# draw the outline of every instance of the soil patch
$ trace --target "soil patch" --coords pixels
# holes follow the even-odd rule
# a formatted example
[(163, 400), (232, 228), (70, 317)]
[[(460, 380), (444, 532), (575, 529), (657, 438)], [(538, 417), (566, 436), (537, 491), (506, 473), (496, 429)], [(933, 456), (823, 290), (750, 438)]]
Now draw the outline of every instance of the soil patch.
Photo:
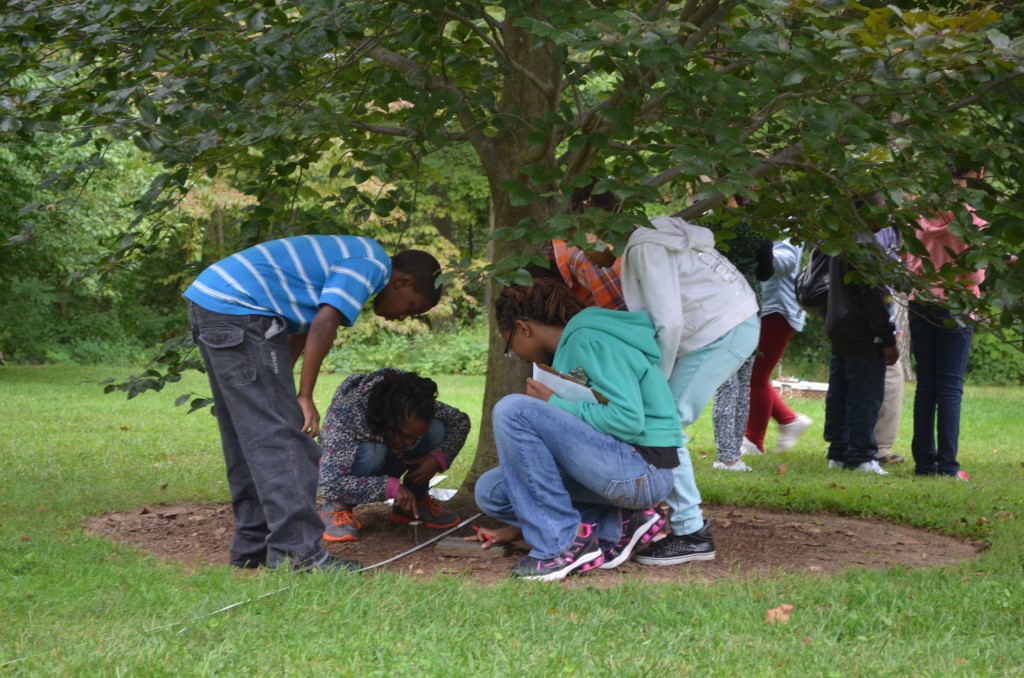
[[(800, 514), (773, 510), (730, 506), (706, 506), (704, 510), (712, 525), (717, 554), (716, 560), (671, 567), (640, 566), (632, 561), (613, 571), (595, 570), (580, 579), (589, 585), (610, 585), (629, 577), (655, 583), (683, 581), (708, 581), (720, 578), (775, 577), (793, 573), (832, 574), (851, 568), (930, 567), (953, 564), (973, 557), (982, 550), (981, 545), (902, 525), (826, 514)], [(226, 563), (233, 522), (229, 504), (183, 505), (144, 507), (136, 511), (95, 516), (84, 521), (88, 531), (146, 551), (160, 557), (194, 567)], [(517, 550), (505, 557), (451, 557), (438, 554), (434, 543), (380, 568), (426, 579), (441, 575), (458, 575), (481, 584), (505, 579), (522, 552)], [(340, 557), (356, 559), (367, 565), (380, 563), (414, 547), (411, 528), (389, 522), (390, 507), (383, 504), (361, 506), (356, 512), (363, 526), (357, 543), (327, 544), (330, 551)], [(421, 543), (440, 533), (420, 527)], [(473, 523), (482, 526), (499, 525), (483, 515)], [(459, 536), (473, 534), (467, 525), (454, 534)]]

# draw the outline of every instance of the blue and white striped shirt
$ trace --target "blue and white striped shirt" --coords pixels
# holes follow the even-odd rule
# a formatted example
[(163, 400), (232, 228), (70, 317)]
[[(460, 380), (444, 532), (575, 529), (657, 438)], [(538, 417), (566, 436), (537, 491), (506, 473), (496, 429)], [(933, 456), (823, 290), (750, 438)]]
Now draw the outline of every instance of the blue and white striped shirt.
[(237, 253), (210, 266), (200, 274), (184, 294), (186, 298), (207, 310), (228, 315), (266, 315), (284, 318), (288, 333), (305, 333), (321, 305), (328, 304), (342, 313), (342, 325), (352, 326), (365, 302), (384, 288), (391, 277), (391, 260), (374, 239), (354, 236), (321, 236), (307, 235), (266, 242)]

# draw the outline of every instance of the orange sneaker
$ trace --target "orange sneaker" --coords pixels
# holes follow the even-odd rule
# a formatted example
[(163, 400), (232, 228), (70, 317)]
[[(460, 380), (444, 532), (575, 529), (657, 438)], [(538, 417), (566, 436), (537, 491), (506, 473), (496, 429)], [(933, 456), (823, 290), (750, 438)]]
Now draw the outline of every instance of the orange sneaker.
[[(458, 525), (461, 519), (455, 512), (446, 509), (438, 500), (427, 494), (417, 500), (417, 506), (419, 517), (424, 527), (436, 529), (447, 529)], [(413, 514), (395, 506), (390, 515), (391, 522), (402, 524), (406, 524), (416, 519)]]
[(334, 542), (353, 542), (358, 541), (358, 531), (361, 527), (361, 524), (351, 511), (345, 510), (336, 511), (333, 503), (326, 503), (320, 515), (325, 525), (325, 530), (322, 536), (323, 540)]

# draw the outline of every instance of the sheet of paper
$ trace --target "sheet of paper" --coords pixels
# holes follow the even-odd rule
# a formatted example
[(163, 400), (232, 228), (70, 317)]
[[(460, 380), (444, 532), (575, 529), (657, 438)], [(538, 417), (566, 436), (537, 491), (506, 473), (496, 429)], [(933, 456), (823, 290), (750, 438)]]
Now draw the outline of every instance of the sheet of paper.
[(549, 388), (557, 395), (565, 400), (572, 402), (578, 402), (599, 403), (598, 399), (592, 389), (549, 368), (534, 363), (532, 378)]

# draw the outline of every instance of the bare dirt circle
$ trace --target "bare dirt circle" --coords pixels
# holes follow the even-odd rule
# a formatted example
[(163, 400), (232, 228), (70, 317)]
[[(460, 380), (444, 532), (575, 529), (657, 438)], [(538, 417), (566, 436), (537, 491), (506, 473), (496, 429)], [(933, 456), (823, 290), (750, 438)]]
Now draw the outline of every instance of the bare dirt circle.
[[(717, 554), (716, 560), (669, 567), (642, 566), (630, 561), (616, 570), (593, 570), (583, 578), (588, 585), (611, 585), (628, 578), (655, 583), (712, 581), (721, 578), (774, 577), (798, 573), (828, 575), (852, 568), (933, 567), (969, 560), (983, 549), (978, 544), (898, 524), (826, 514), (800, 514), (767, 509), (731, 506), (705, 506), (704, 511), (712, 525)], [(85, 522), (86, 531), (190, 567), (225, 564), (234, 522), (229, 504), (182, 504), (170, 506), (143, 507), (135, 511), (90, 517)], [(438, 552), (436, 541), (379, 568), (423, 579), (446, 575), (459, 576), (476, 583), (490, 583), (508, 578), (511, 566), (523, 555), (524, 543), (507, 555), (488, 553), (451, 557)], [(333, 554), (374, 566), (416, 546), (410, 527), (389, 522), (390, 505), (376, 504), (358, 507), (356, 513), (362, 524), (358, 543), (326, 544)], [(419, 543), (440, 535), (440, 531), (419, 528)], [(496, 522), (481, 516), (472, 525), (497, 526)], [(465, 536), (473, 533), (468, 524), (450, 536)], [(464, 511), (464, 519), (476, 512)]]

